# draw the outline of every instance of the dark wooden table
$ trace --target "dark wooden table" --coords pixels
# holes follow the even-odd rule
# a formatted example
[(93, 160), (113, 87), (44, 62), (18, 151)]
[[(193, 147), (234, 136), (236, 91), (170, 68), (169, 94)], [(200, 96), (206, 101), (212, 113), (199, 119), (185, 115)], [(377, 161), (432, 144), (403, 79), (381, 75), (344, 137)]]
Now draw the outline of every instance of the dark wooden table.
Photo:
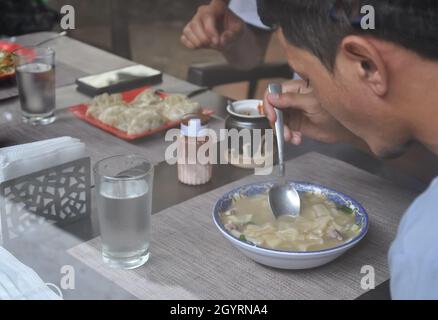
[[(154, 214), (174, 205), (249, 175), (254, 172), (226, 165), (215, 166), (213, 179), (209, 184), (198, 187), (189, 187), (177, 182), (176, 168), (163, 161), (164, 157), (157, 146), (164, 137), (160, 134), (134, 142), (123, 141), (77, 119), (68, 111), (67, 107), (90, 100), (90, 98), (76, 91), (76, 87), (73, 83), (57, 89), (57, 122), (47, 127), (29, 127), (21, 122), (18, 98), (0, 101), (0, 142), (3, 146), (12, 145), (67, 135), (79, 138), (85, 143), (93, 162), (104, 157), (116, 154), (140, 153), (150, 157), (156, 164), (153, 200), (153, 210)], [(76, 284), (74, 290), (64, 290), (64, 299), (129, 299), (133, 296), (66, 253), (67, 250), (99, 234), (94, 212), (89, 218), (61, 228), (54, 226), (44, 226), (9, 243), (6, 248), (24, 263), (32, 268), (47, 282), (59, 285), (62, 275), (60, 271), (62, 266), (69, 265), (74, 267)], [(89, 74), (94, 74), (127, 66), (135, 63), (69, 38), (62, 38), (51, 44), (56, 51), (57, 59), (64, 64)], [(288, 146), (286, 154), (288, 160), (308, 152), (315, 151), (339, 159), (386, 178), (395, 178), (395, 182), (407, 187), (422, 186), (412, 179), (392, 170), (370, 156), (345, 145), (330, 146), (307, 140), (301, 147)], [(194, 99), (216, 111), (215, 126), (219, 127), (224, 124), (226, 99), (208, 91)], [(195, 86), (165, 74), (162, 83), (156, 86), (171, 92), (177, 92), (193, 90)], [(389, 299), (388, 282), (362, 296), (361, 299)], [(17, 41), (23, 44), (33, 44), (52, 35), (49, 33), (39, 33), (20, 37)]]

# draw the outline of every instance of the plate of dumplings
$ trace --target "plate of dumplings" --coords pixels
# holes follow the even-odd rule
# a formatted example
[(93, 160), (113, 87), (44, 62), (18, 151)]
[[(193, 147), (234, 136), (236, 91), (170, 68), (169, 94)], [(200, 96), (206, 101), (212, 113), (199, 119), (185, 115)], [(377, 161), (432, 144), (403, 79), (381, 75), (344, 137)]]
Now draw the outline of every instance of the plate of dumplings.
[(168, 129), (179, 125), (185, 114), (198, 113), (211, 116), (214, 112), (205, 108), (201, 108), (199, 104), (191, 100), (184, 95), (159, 92), (149, 88), (140, 88), (116, 94), (109, 94), (105, 93), (95, 97), (88, 103), (70, 107), (70, 111), (76, 116), (81, 119), (124, 140), (133, 140), (145, 137)]

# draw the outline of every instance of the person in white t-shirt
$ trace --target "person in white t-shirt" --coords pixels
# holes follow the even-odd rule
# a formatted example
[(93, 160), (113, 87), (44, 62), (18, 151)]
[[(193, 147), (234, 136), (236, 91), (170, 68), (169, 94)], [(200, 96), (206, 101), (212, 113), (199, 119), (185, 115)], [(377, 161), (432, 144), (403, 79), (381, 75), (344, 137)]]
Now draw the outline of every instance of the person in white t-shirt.
[(270, 38), (271, 34), (271, 30), (261, 22), (257, 12), (257, 4), (256, 0), (213, 0), (207, 5), (203, 5), (199, 7), (194, 17), (188, 23), (183, 30), (181, 37), (181, 41), (187, 48), (194, 49), (210, 48), (220, 51), (231, 65), (241, 69), (250, 69), (258, 65), (263, 61)]
[(261, 20), (258, 14), (257, 4), (257, 0), (230, 0), (229, 3), (229, 9), (242, 19), (246, 23), (250, 25), (263, 30), (272, 31), (270, 27), (266, 26)]

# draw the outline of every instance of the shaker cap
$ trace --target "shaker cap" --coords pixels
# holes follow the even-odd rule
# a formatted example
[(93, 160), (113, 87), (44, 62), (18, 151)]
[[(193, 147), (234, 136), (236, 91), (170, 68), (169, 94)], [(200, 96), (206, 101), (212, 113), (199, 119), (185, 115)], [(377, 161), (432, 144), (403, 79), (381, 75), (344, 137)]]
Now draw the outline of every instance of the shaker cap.
[(203, 136), (206, 134), (205, 130), (208, 126), (208, 116), (207, 116), (200, 114), (189, 114), (185, 116), (184, 117), (181, 123), (181, 131), (182, 135), (189, 137), (198, 137)]

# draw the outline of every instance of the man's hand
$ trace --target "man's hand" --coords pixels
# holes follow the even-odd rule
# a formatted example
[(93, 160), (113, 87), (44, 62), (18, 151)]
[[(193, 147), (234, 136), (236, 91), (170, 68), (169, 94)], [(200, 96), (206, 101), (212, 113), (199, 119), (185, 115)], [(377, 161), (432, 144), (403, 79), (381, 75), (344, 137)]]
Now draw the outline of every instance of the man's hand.
[(363, 145), (363, 142), (356, 136), (343, 126), (327, 112), (322, 108), (319, 102), (313, 94), (311, 88), (307, 87), (306, 81), (288, 81), (283, 84), (283, 94), (280, 95), (265, 93), (264, 104), (264, 110), (272, 126), (275, 126), (276, 117), (274, 106), (284, 111), (285, 133), (285, 140), (297, 145), (301, 144), (303, 135), (319, 141), (327, 143), (348, 142), (359, 145)]
[(197, 12), (190, 22), (185, 27), (181, 37), (181, 41), (187, 48), (192, 49), (210, 48), (213, 49), (222, 50), (226, 49), (242, 37), (246, 28), (245, 23), (230, 10), (224, 0), (212, 0), (210, 4), (201, 6), (198, 8)]

